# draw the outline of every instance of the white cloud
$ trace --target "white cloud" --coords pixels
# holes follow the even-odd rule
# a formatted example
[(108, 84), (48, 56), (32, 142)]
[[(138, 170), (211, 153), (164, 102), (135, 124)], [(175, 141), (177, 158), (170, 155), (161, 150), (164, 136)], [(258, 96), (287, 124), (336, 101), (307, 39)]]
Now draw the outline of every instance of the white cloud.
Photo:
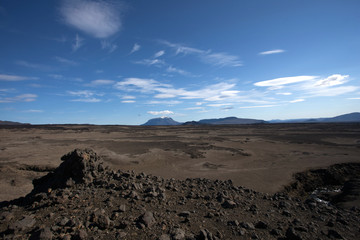
[(122, 96), (122, 99), (130, 99), (128, 100), (132, 99), (136, 99), (136, 97), (134, 96), (128, 95), (124, 95), (126, 96)]
[(186, 76), (192, 75), (190, 73), (184, 70), (176, 68), (172, 66), (170, 66), (165, 70), (168, 72), (173, 72)]
[(239, 67), (244, 65), (242, 63), (237, 56), (226, 54), (228, 53), (206, 53), (201, 56), (201, 59), (205, 62), (215, 66), (224, 67), (224, 66)]
[(26, 110), (22, 112), (31, 113), (40, 113), (45, 112), (43, 110), (29, 109), (31, 110)]
[(31, 80), (35, 80), (39, 78), (34, 77), (21, 76), (17, 75), (12, 75), (0, 74), (0, 81), (9, 81), (13, 82), (16, 81)]
[(113, 80), (102, 79), (99, 79), (91, 81), (91, 83), (87, 85), (89, 86), (93, 86), (96, 87), (94, 86), (110, 85), (115, 83), (115, 81)]
[(159, 51), (158, 52), (154, 54), (154, 58), (157, 58), (163, 56), (165, 53), (165, 51), (163, 50)]
[(274, 105), (264, 105), (250, 106), (239, 107), (240, 109), (244, 109), (259, 108), (263, 108), (276, 107), (281, 105), (277, 105), (273, 104)]
[(27, 61), (19, 60), (20, 61), (15, 61), (15, 65), (16, 63), (17, 65), (29, 68), (31, 68), (43, 71), (48, 71), (52, 70), (52, 67), (45, 65), (41, 64), (33, 63)]
[(280, 86), (284, 85), (289, 84), (306, 81), (313, 80), (317, 77), (315, 76), (293, 76), (295, 77), (290, 77), (278, 78), (270, 80), (263, 81), (254, 83), (255, 86), (267, 87)]
[(275, 94), (280, 95), (288, 96), (293, 94), (289, 92), (288, 92), (280, 92)]
[(101, 43), (101, 45), (102, 49), (106, 50), (110, 53), (114, 52), (118, 47), (117, 45), (110, 42), (106, 40), (102, 40)]
[(63, 0), (60, 10), (64, 22), (70, 26), (82, 31), (96, 38), (107, 38), (113, 35), (119, 31), (121, 27), (120, 10), (120, 6), (113, 1), (105, 1), (73, 0)]
[(80, 90), (78, 91), (67, 91), (68, 94), (72, 96), (78, 97), (77, 99), (73, 99), (69, 101), (78, 102), (86, 102), (90, 103), (99, 102), (102, 100), (94, 96), (102, 96), (102, 94), (99, 94), (92, 91), (86, 90)]
[(73, 96), (89, 97), (94, 96), (95, 94), (94, 92), (87, 90), (80, 90), (78, 91), (67, 91), (67, 93)]
[(152, 92), (161, 87), (169, 88), (172, 86), (171, 85), (159, 83), (158, 81), (151, 79), (131, 78), (126, 78), (125, 80), (120, 82), (116, 83), (114, 87), (120, 90), (132, 91), (147, 92)]
[(263, 51), (265, 52), (260, 52), (259, 55), (265, 55), (276, 54), (285, 52), (285, 50), (281, 49), (273, 49), (275, 50)]
[(136, 64), (146, 65), (149, 66), (154, 65), (159, 67), (165, 65), (165, 62), (163, 60), (157, 59), (144, 59), (142, 60), (133, 62)]
[(220, 103), (216, 104), (209, 104), (206, 106), (215, 107), (230, 106), (234, 104), (231, 103)]
[(120, 102), (124, 103), (135, 103), (137, 101), (131, 100), (124, 100)]
[(72, 60), (67, 59), (62, 57), (55, 56), (54, 59), (61, 63), (63, 63), (69, 65), (76, 66), (78, 63)]
[(174, 105), (182, 103), (183, 102), (175, 100), (165, 101), (156, 101), (152, 100), (154, 101), (150, 101), (146, 103), (151, 105), (154, 104), (170, 105)]
[(36, 100), (37, 96), (36, 94), (22, 94), (14, 97), (0, 98), (0, 103), (4, 103), (19, 102), (31, 102)]
[(131, 54), (140, 50), (141, 46), (139, 44), (135, 43), (132, 49), (129, 54)]
[(348, 98), (348, 99), (353, 100), (360, 100), (360, 97), (356, 97), (352, 98)]
[(305, 101), (305, 99), (296, 99), (291, 101), (290, 102), (290, 103), (294, 103), (301, 102)]
[(75, 53), (83, 44), (84, 40), (84, 39), (78, 36), (80, 35), (76, 34), (75, 37), (73, 45), (72, 43), (72, 48)]
[(223, 67), (227, 66), (234, 67), (238, 67), (243, 65), (238, 56), (227, 54), (229, 53), (219, 52), (221, 53), (212, 52), (212, 50), (207, 50), (207, 51), (195, 48), (193, 48), (181, 45), (182, 44), (177, 44), (171, 43), (167, 41), (161, 41), (159, 42), (163, 44), (174, 49), (176, 55), (181, 54), (187, 55), (191, 54), (197, 56), (202, 62), (216, 66)]
[(345, 75), (335, 74), (323, 79), (322, 79), (316, 82), (315, 86), (323, 86), (328, 87), (332, 86), (339, 85), (346, 83), (347, 78), (348, 80), (349, 75)]
[(74, 99), (70, 101), (75, 102), (81, 102), (92, 103), (101, 102), (101, 99), (95, 98), (80, 98), (78, 99)]
[(237, 98), (240, 91), (232, 90), (236, 85), (232, 83), (221, 82), (216, 84), (210, 85), (198, 90), (194, 90), (190, 91), (182, 88), (175, 88), (171, 85), (167, 84), (164, 84), (152, 79), (131, 78), (127, 78), (123, 81), (119, 82), (114, 85), (114, 87), (120, 90), (131, 91), (136, 91), (138, 92), (155, 94), (154, 97), (157, 98), (173, 98), (177, 97), (181, 99), (203, 99), (206, 101), (221, 101), (225, 99)]
[(186, 108), (186, 110), (202, 110), (205, 108), (201, 107), (189, 107), (191, 108)]
[(153, 115), (169, 115), (174, 114), (174, 112), (167, 110), (163, 110), (165, 111), (149, 111), (146, 113)]
[(65, 77), (63, 75), (57, 74), (49, 74), (48, 76), (55, 79), (62, 79)]

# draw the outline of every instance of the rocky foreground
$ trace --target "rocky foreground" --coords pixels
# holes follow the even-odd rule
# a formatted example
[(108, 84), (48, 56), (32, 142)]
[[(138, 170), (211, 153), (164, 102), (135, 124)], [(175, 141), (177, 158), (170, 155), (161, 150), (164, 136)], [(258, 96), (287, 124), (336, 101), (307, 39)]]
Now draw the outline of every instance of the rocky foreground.
[(157, 239), (161, 240), (200, 239), (289, 239), (293, 240), (308, 239), (359, 239), (360, 229), (360, 210), (355, 207), (345, 209), (307, 196), (297, 196), (279, 193), (274, 195), (260, 193), (233, 185), (231, 181), (215, 181), (204, 179), (188, 179), (184, 180), (166, 179), (141, 173), (113, 171), (105, 167), (100, 157), (90, 149), (77, 149), (62, 157), (63, 162), (57, 169), (45, 176), (34, 181), (34, 190), (25, 197), (8, 202), (0, 202), (0, 238), (5, 239)]

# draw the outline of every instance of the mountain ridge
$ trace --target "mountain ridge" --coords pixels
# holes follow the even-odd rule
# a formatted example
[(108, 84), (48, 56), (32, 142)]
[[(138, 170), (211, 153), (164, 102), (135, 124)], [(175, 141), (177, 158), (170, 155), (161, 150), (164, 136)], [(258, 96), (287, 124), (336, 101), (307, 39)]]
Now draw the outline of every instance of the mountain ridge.
[(146, 126), (155, 126), (164, 125), (162, 126), (171, 125), (228, 125), (235, 124), (233, 125), (240, 124), (263, 124), (267, 123), (271, 124), (282, 123), (337, 123), (356, 122), (360, 122), (360, 112), (354, 112), (352, 113), (344, 114), (333, 117), (327, 118), (307, 118), (295, 119), (275, 120), (271, 120), (267, 121), (259, 119), (243, 118), (234, 117), (234, 116), (222, 118), (218, 118), (202, 119), (198, 121), (189, 121), (182, 123), (176, 121), (169, 117), (154, 118), (147, 121), (147, 122), (141, 125)]

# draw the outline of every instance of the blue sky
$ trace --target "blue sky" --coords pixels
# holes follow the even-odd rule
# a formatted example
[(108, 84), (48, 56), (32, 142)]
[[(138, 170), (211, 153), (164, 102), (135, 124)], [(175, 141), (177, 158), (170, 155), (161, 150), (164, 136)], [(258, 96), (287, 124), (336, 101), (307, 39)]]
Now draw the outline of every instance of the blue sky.
[(40, 0), (1, 0), (0, 5), (0, 120), (7, 120), (34, 123), (80, 123), (137, 125), (155, 117), (168, 116), (178, 121), (185, 121), (232, 116), (265, 120), (316, 117), (329, 117), (360, 110), (360, 0), (290, 0), (216, 1), (212, 0), (152, 1), (144, 0), (130, 1)]

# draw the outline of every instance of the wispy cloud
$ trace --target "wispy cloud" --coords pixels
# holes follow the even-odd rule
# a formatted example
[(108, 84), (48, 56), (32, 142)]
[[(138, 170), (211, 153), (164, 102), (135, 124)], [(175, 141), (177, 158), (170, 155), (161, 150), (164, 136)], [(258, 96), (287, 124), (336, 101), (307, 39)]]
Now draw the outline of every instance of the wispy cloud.
[(22, 94), (14, 97), (0, 98), (0, 103), (4, 103), (19, 102), (30, 102), (35, 101), (38, 96), (35, 94)]
[(87, 86), (91, 86), (95, 87), (98, 86), (111, 85), (115, 83), (115, 81), (114, 80), (102, 79), (99, 79), (91, 81), (88, 85), (87, 83)]
[(220, 103), (216, 104), (208, 104), (207, 106), (213, 107), (217, 107), (230, 106), (234, 104), (231, 103)]
[(92, 103), (101, 102), (101, 99), (95, 98), (80, 98), (71, 100), (73, 102), (81, 102)]
[(162, 56), (166, 53), (164, 52), (166, 51), (162, 50), (160, 51), (159, 51), (154, 54), (154, 58), (157, 58)]
[(32, 63), (27, 61), (19, 60), (14, 62), (16, 63), (14, 64), (18, 64), (17, 65), (25, 67), (39, 70), (44, 71), (49, 71), (53, 70), (53, 68), (49, 66), (42, 64)]
[(275, 50), (264, 51), (259, 53), (259, 55), (265, 55), (276, 54), (285, 52), (285, 50), (281, 49), (273, 49)]
[(152, 79), (132, 78), (127, 78), (123, 81), (119, 82), (114, 85), (114, 87), (120, 90), (144, 92), (144, 93), (149, 92), (153, 92), (157, 90), (159, 88), (169, 88), (172, 86), (170, 85), (161, 83), (157, 81)]
[(121, 101), (121, 103), (134, 103), (137, 101), (133, 100), (125, 100)]
[(349, 75), (345, 75), (335, 74), (324, 79), (320, 79), (320, 80), (316, 82), (315, 86), (323, 86), (328, 87), (332, 86), (339, 85), (346, 83), (347, 79), (348, 79)]
[(167, 72), (172, 73), (177, 73), (185, 76), (189, 76), (192, 74), (184, 70), (178, 68), (172, 67), (174, 66), (169, 66), (166, 70)]
[(65, 64), (73, 66), (76, 66), (78, 63), (72, 60), (67, 59), (62, 57), (56, 56), (55, 55), (54, 59), (59, 62)]
[(102, 96), (102, 94), (99, 94), (92, 91), (86, 90), (80, 90), (78, 91), (67, 91), (68, 94), (72, 96), (78, 97), (78, 98), (70, 100), (70, 101), (77, 102), (85, 102), (90, 103), (101, 102), (101, 99), (95, 97), (98, 96)]
[(164, 66), (166, 64), (163, 60), (159, 59), (142, 59), (144, 60), (134, 61), (135, 64), (139, 64), (144, 65), (151, 66), (153, 65), (159, 67)]
[(161, 111), (149, 111), (146, 113), (153, 115), (171, 115), (175, 113), (173, 112), (168, 110), (165, 110)]
[(290, 103), (294, 103), (301, 102), (305, 101), (305, 99), (296, 99), (291, 101), (290, 102)]
[(106, 1), (72, 0), (63, 0), (60, 10), (64, 22), (68, 25), (96, 38), (107, 38), (117, 33), (121, 28), (122, 23), (120, 18), (121, 14), (120, 15), (121, 6), (113, 1)]
[(101, 43), (101, 48), (108, 51), (110, 53), (114, 52), (118, 47), (117, 45), (106, 40), (102, 40)]
[[(267, 89), (271, 91), (275, 91), (281, 89), (284, 91), (288, 91), (292, 93), (300, 93), (304, 97), (323, 97), (336, 96), (356, 91), (360, 88), (359, 87), (350, 85), (346, 86), (338, 86), (344, 84), (348, 82), (349, 75), (334, 74), (327, 77), (323, 78), (316, 76), (299, 76), (280, 78), (258, 82), (254, 83), (255, 86), (262, 87), (268, 87)], [(276, 93), (277, 95), (281, 94), (286, 95), (283, 93)]]
[(259, 108), (263, 108), (276, 107), (281, 105), (276, 104), (272, 104), (270, 105), (263, 105), (247, 106), (239, 107), (240, 109), (244, 109)]
[(75, 52), (83, 45), (84, 39), (82, 38), (77, 34), (76, 33), (72, 46), (73, 51)]
[(129, 54), (131, 54), (140, 50), (141, 46), (139, 44), (135, 43), (132, 49)]
[(45, 112), (43, 110), (33, 109), (28, 109), (30, 110), (26, 110), (22, 112), (29, 113), (40, 113)]
[(213, 65), (221, 67), (229, 66), (234, 67), (239, 67), (244, 65), (242, 63), (237, 56), (226, 54), (228, 53), (207, 53), (201, 55), (201, 59), (205, 62), (210, 64)]
[(49, 74), (48, 76), (52, 78), (60, 80), (58, 79), (64, 79), (64, 76), (60, 74)]
[(224, 67), (226, 66), (231, 67), (239, 67), (243, 65), (238, 56), (233, 55), (223, 52), (214, 52), (211, 50), (207, 50), (207, 51), (200, 49), (184, 46), (185, 45), (171, 43), (167, 41), (161, 40), (159, 42), (175, 50), (175, 54), (194, 55), (198, 57), (202, 62), (215, 66)]
[(123, 99), (130, 99), (128, 100), (132, 99), (136, 99), (136, 97), (134, 96), (129, 95), (126, 95), (121, 97)]
[(207, 101), (214, 101), (223, 100), (229, 98), (234, 97), (240, 92), (235, 90), (230, 90), (236, 85), (232, 83), (227, 83), (223, 82), (207, 86), (201, 89), (197, 90), (190, 91), (182, 88), (175, 88), (171, 85), (162, 83), (152, 79), (131, 78), (127, 78), (123, 81), (119, 82), (114, 85), (118, 90), (133, 91), (155, 94), (153, 98), (173, 98), (177, 97), (181, 99), (203, 99)]
[(255, 86), (268, 87), (280, 86), (284, 85), (289, 84), (306, 81), (313, 80), (317, 78), (316, 76), (295, 76), (293, 77), (288, 77), (278, 78), (270, 80), (262, 81), (254, 83)]
[(153, 101), (149, 101), (145, 104), (153, 105), (157, 104), (166, 105), (171, 105), (169, 106), (174, 105), (180, 104), (183, 102), (181, 101), (175, 100), (171, 100), (163, 101), (151, 100)]
[(0, 81), (8, 81), (13, 82), (18, 81), (31, 80), (35, 80), (39, 78), (35, 77), (31, 77), (25, 76), (14, 75), (0, 74)]

